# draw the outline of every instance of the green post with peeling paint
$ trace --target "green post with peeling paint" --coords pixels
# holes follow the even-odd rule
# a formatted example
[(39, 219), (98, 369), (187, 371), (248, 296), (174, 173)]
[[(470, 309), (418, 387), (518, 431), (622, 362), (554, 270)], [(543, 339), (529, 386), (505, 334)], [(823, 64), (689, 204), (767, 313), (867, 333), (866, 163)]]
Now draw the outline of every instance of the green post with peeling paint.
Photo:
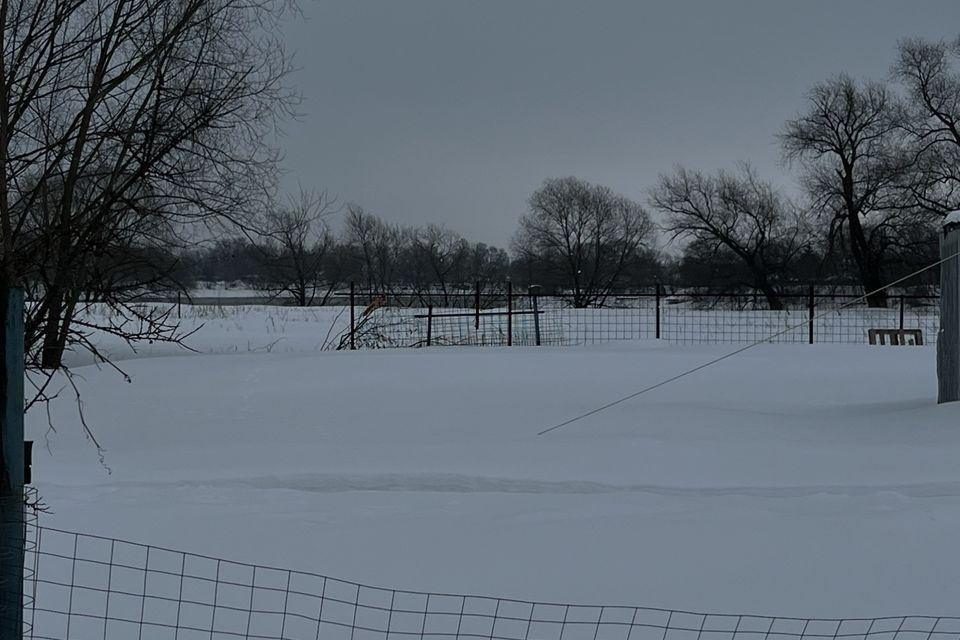
[(938, 404), (960, 400), (960, 260), (956, 256), (960, 249), (960, 224), (947, 222), (944, 226), (941, 238), (941, 259), (945, 260), (940, 266), (941, 291), (940, 298), (940, 328), (938, 333), (937, 350)]
[(0, 290), (0, 315), (3, 319), (2, 335), (0, 339), (0, 427), (0, 640), (23, 640), (23, 582), (25, 534), (23, 485), (24, 481), (24, 427), (23, 422), (24, 394), (24, 362), (23, 291), (19, 289)]

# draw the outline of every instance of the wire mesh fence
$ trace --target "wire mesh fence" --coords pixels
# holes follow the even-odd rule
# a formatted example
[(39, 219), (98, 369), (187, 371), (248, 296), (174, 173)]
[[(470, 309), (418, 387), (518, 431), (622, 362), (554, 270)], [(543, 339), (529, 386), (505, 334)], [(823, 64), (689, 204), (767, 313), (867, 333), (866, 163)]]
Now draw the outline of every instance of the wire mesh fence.
[(26, 589), (37, 597), (27, 608), (25, 638), (40, 640), (169, 640), (190, 639), (323, 640), (456, 639), (502, 640), (960, 640), (960, 617), (901, 616), (870, 619), (815, 619), (702, 613), (632, 606), (596, 606), (532, 602), (513, 599), (387, 589), (310, 573), (231, 561), (135, 543), (48, 528), (36, 529), (39, 544), (30, 552), (34, 572), (27, 580)]
[[(939, 327), (939, 296), (922, 287), (888, 292), (885, 307), (869, 307), (860, 295), (841, 288), (812, 287), (780, 294), (773, 302), (757, 294), (649, 287), (626, 292), (610, 292), (587, 299), (571, 293), (544, 294), (536, 288), (521, 291), (508, 284), (477, 283), (473, 288), (429, 288), (415, 292), (398, 288), (361, 289), (355, 286), (327, 297), (328, 307), (338, 309), (330, 347), (343, 349), (438, 346), (584, 345), (630, 340), (659, 339), (677, 343), (836, 343), (935, 344)], [(210, 308), (222, 310), (230, 304), (221, 302)], [(202, 319), (206, 316), (194, 312), (192, 317)]]
[(504, 346), (517, 345), (582, 345), (628, 340), (659, 339), (682, 343), (743, 343), (763, 341), (782, 343), (870, 343), (879, 340), (887, 344), (935, 344), (939, 327), (938, 296), (907, 294), (890, 296), (886, 308), (868, 307), (858, 295), (811, 291), (780, 296), (774, 309), (765, 299), (752, 295), (687, 291), (668, 293), (658, 287), (649, 291), (606, 295), (585, 305), (573, 295), (544, 295), (515, 292), (507, 287), (494, 291), (416, 297), (366, 293), (350, 296), (353, 321), (342, 346), (363, 347), (388, 347), (454, 345)]
[[(22, 498), (16, 501), (11, 508), (0, 511), (4, 515), (0, 524), (0, 556), (6, 565), (0, 575), (0, 592), (3, 596), (0, 600), (0, 619), (3, 638), (14, 636), (18, 624), (17, 609), (30, 611), (34, 608), (36, 579), (35, 563), (37, 555), (36, 541), (38, 532), (37, 490), (31, 487), (27, 487)], [(28, 638), (32, 630), (32, 619), (23, 617), (23, 636)], [(22, 581), (14, 579), (17, 574), (22, 574)], [(6, 625), (10, 622), (14, 623), (11, 628)], [(11, 576), (15, 577), (11, 583)]]
[(912, 335), (919, 332), (918, 344), (935, 344), (939, 325), (938, 298), (934, 296), (906, 295), (893, 297), (886, 308), (869, 308), (858, 296), (849, 294), (820, 294), (814, 293), (785, 295), (780, 298), (782, 308), (773, 310), (751, 296), (692, 294), (673, 295), (664, 298), (661, 305), (661, 337), (670, 341), (710, 343), (771, 341), (777, 343), (870, 343), (871, 331)]
[(11, 632), (15, 633), (18, 622), (16, 616), (24, 600), (22, 590), (23, 583), (17, 579), (23, 562), (26, 534), (22, 501), (5, 496), (0, 498), (0, 551), (0, 637), (8, 637)]

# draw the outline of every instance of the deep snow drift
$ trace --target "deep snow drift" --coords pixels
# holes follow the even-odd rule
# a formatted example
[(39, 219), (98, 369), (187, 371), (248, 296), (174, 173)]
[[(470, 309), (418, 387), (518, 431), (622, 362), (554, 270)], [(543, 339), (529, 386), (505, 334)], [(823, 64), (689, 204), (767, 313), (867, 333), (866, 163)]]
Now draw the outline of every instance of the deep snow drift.
[(144, 358), (123, 363), (134, 382), (126, 385), (114, 371), (80, 367), (87, 418), (106, 450), (104, 467), (84, 440), (69, 396), (53, 403), (54, 434), (39, 410), (28, 415), (28, 433), (37, 441), (34, 480), (53, 513), (41, 517), (46, 525), (161, 545), (231, 559), (319, 572), (385, 586), (593, 604), (643, 605), (729, 613), (811, 616), (957, 615), (957, 577), (960, 573), (960, 407), (937, 406), (933, 348), (820, 345), (763, 346), (545, 437), (535, 436), (542, 428), (723, 354), (734, 347), (680, 346), (650, 341), (577, 348), (448, 348), (345, 352), (243, 352), (243, 332), (228, 337), (211, 329), (195, 338), (219, 346), (234, 339), (238, 354)]

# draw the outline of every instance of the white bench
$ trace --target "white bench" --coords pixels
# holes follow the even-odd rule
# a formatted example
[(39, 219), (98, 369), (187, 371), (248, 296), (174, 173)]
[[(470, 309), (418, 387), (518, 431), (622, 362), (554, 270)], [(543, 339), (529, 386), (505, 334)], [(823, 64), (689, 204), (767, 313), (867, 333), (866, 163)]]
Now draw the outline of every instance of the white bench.
[(868, 329), (868, 336), (869, 344), (873, 345), (877, 344), (884, 345), (888, 344), (887, 339), (889, 339), (889, 344), (897, 346), (903, 345), (916, 346), (923, 346), (923, 335), (921, 329)]

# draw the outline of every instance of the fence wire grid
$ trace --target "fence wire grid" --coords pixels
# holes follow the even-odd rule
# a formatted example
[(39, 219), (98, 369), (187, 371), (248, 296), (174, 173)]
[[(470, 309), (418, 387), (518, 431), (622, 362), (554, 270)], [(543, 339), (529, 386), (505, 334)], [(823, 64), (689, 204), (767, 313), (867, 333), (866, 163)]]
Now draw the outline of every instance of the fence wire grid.
[(37, 598), (26, 605), (24, 638), (40, 640), (170, 640), (189, 639), (320, 640), (458, 639), (491, 640), (960, 640), (960, 617), (903, 616), (868, 619), (814, 619), (701, 613), (643, 607), (542, 603), (503, 598), (419, 592), (382, 588), (305, 572), (241, 563), (136, 543), (49, 528), (34, 528), (37, 545), (30, 550), (32, 572), (25, 581), (25, 590)]
[[(508, 284), (477, 283), (475, 287), (442, 291), (435, 287), (417, 293), (391, 288), (371, 290), (352, 287), (347, 291), (338, 291), (324, 299), (324, 306), (340, 309), (331, 348), (343, 349), (442, 346), (586, 345), (621, 341), (658, 339), (670, 342), (715, 344), (764, 342), (805, 344), (828, 343), (869, 344), (871, 332), (885, 334), (889, 345), (892, 333), (906, 338), (895, 343), (935, 345), (939, 328), (939, 295), (930, 286), (889, 291), (883, 307), (869, 307), (862, 296), (842, 287), (812, 287), (779, 295), (774, 302), (755, 294), (688, 289), (670, 290), (661, 286), (609, 293), (586, 301), (572, 294), (519, 291)], [(251, 298), (196, 298), (185, 303), (218, 308), (251, 304)], [(151, 302), (174, 305), (179, 318), (184, 300), (155, 299)], [(282, 306), (290, 302), (284, 299), (253, 300), (257, 303)]]
[(455, 345), (496, 346), (527, 345), (584, 345), (629, 340), (660, 339), (677, 343), (749, 343), (763, 341), (778, 343), (870, 343), (870, 332), (909, 336), (910, 344), (935, 345), (939, 326), (938, 297), (926, 295), (892, 295), (884, 308), (869, 308), (858, 296), (850, 294), (818, 293), (783, 295), (779, 300), (781, 308), (771, 309), (766, 301), (750, 295), (683, 292), (668, 294), (660, 291), (612, 295), (590, 305), (578, 307), (571, 296), (555, 295), (546, 296), (497, 292), (453, 295), (428, 300), (426, 306), (422, 300), (363, 293), (352, 298), (360, 319), (345, 335), (354, 337), (353, 348)]

